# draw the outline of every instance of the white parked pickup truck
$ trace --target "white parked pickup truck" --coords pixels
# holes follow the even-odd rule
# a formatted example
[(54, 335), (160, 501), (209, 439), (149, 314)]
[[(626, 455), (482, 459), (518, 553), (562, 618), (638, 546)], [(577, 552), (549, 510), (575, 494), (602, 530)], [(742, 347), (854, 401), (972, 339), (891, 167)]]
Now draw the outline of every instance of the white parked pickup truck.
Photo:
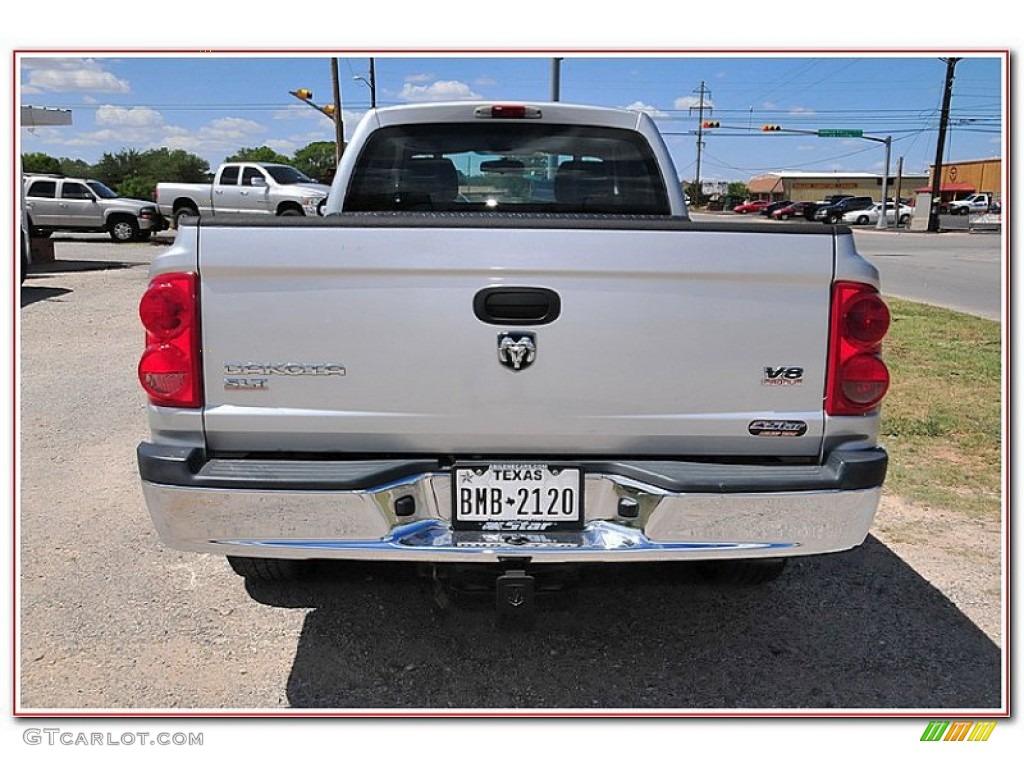
[(218, 169), (211, 184), (159, 183), (156, 188), (157, 203), (162, 214), (175, 222), (175, 227), (186, 216), (203, 216), (221, 219), (256, 214), (287, 216), (319, 215), (330, 188), (326, 185), (317, 183), (295, 168), (280, 164), (252, 162), (223, 163)]
[(956, 215), (965, 215), (973, 213), (983, 213), (988, 212), (992, 205), (992, 195), (988, 193), (976, 193), (962, 199), (951, 201), (948, 205), (949, 213)]
[(879, 407), (890, 380), (879, 351), (890, 320), (874, 268), (857, 254), (849, 228), (690, 222), (668, 151), (653, 122), (644, 113), (558, 104), (456, 104), (371, 109), (356, 130), (331, 191), (326, 217), (305, 219), (200, 220), (183, 226), (172, 249), (157, 258), (139, 311), (148, 337), (138, 371), (149, 400), (151, 438), (137, 448), (145, 499), (162, 540), (172, 548), (225, 555), (240, 575), (266, 579), (297, 577), (323, 558), (490, 565), (513, 570), (509, 603), (523, 605), (534, 567), (547, 563), (697, 561), (705, 573), (748, 583), (775, 578), (788, 558), (851, 549), (864, 541), (878, 504), (888, 458), (878, 443)]

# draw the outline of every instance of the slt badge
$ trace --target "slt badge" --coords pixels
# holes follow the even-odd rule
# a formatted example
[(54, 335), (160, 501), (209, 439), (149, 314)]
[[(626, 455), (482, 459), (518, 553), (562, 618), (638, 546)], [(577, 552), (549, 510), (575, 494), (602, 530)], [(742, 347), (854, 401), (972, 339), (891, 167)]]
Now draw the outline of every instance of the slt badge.
[(536, 340), (536, 334), (520, 332), (506, 332), (498, 335), (498, 357), (501, 364), (514, 371), (520, 371), (530, 366), (536, 358), (537, 351)]

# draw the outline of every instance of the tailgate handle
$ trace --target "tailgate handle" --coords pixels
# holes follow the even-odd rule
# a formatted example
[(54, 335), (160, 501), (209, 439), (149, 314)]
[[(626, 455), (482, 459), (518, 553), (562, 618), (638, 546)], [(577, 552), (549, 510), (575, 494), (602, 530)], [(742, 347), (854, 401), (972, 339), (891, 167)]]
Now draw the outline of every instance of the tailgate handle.
[(476, 317), (485, 323), (504, 326), (514, 326), (539, 325), (553, 322), (559, 316), (561, 307), (560, 296), (554, 291), (546, 288), (530, 287), (502, 287), (483, 288), (474, 297), (473, 306)]

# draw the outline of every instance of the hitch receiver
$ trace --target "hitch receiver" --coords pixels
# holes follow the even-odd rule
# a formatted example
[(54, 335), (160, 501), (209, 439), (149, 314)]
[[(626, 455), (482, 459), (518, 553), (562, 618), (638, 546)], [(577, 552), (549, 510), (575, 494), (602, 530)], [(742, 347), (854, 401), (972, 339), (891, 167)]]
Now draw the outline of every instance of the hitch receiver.
[(528, 574), (523, 570), (510, 570), (497, 578), (496, 585), (496, 606), (499, 623), (513, 624), (524, 627), (532, 626), (535, 618), (535, 602), (534, 577)]

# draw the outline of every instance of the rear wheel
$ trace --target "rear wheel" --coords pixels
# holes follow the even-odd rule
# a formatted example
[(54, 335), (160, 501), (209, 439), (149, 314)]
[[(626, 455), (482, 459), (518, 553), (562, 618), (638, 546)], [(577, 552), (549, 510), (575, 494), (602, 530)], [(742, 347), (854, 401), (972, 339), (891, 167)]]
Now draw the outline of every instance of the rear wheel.
[(228, 556), (227, 560), (235, 573), (247, 579), (270, 582), (295, 580), (303, 578), (311, 574), (315, 568), (315, 563), (311, 561)]
[(787, 560), (782, 558), (770, 559), (734, 560), (711, 561), (699, 563), (696, 570), (706, 581), (723, 584), (744, 585), (754, 585), (772, 582), (780, 576), (785, 568)]
[(175, 229), (180, 229), (182, 217), (198, 217), (199, 213), (196, 208), (189, 206), (183, 206), (175, 210), (173, 215), (174, 225)]

